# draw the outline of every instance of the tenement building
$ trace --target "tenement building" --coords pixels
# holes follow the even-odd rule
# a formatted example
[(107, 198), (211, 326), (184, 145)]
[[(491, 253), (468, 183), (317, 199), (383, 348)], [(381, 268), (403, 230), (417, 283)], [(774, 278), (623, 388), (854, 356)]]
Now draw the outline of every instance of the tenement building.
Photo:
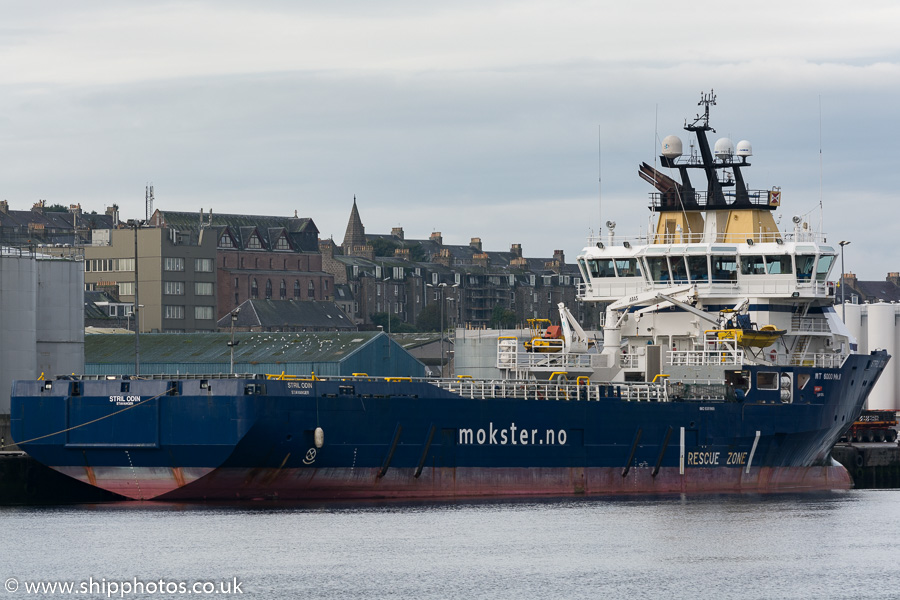
[(157, 210), (150, 221), (150, 226), (164, 228), (197, 237), (204, 231), (215, 238), (215, 259), (217, 279), (217, 319), (222, 317), (247, 300), (266, 299), (278, 300), (317, 301), (334, 300), (334, 277), (322, 269), (322, 256), (318, 247), (318, 229), (311, 218), (289, 217), (224, 214), (179, 212)]
[(407, 239), (401, 226), (393, 228), (390, 234), (366, 234), (355, 197), (346, 232), (340, 245), (329, 239), (320, 241), (324, 270), (333, 275), (344, 296), (342, 306), (352, 307), (350, 316), (359, 324), (371, 324), (373, 315), (386, 314), (413, 325), (428, 304), (438, 303), (445, 327), (455, 326), (475, 328), (499, 326), (498, 318), (507, 323), (523, 325), (528, 318), (547, 318), (558, 321), (558, 303), (563, 301), (586, 327), (594, 322), (592, 313), (576, 302), (576, 291), (581, 278), (577, 266), (566, 264), (564, 253), (558, 249), (551, 258), (525, 258), (521, 244), (513, 244), (508, 251), (484, 250), (481, 238), (473, 237), (468, 245), (444, 244), (441, 232), (434, 232), (426, 239)]

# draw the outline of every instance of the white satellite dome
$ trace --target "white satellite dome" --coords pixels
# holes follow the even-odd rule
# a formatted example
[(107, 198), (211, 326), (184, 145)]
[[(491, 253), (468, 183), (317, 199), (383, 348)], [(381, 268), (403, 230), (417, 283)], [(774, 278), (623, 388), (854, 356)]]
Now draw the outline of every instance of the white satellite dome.
[(752, 146), (750, 142), (746, 140), (742, 140), (737, 143), (736, 148), (736, 153), (738, 156), (747, 157), (752, 156)]
[(683, 152), (683, 146), (682, 141), (677, 135), (669, 135), (662, 140), (662, 155), (667, 158), (673, 159), (682, 156)]
[(723, 159), (732, 157), (734, 154), (734, 144), (730, 138), (724, 137), (716, 141), (714, 148), (714, 153), (716, 157)]

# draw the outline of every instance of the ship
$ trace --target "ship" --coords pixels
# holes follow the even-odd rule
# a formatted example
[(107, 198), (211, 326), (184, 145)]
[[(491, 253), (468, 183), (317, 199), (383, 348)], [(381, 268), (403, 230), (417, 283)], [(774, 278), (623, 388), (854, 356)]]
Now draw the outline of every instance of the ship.
[(862, 355), (834, 308), (834, 288), (828, 278), (839, 250), (799, 216), (791, 231), (781, 232), (773, 215), (782, 203), (780, 187), (753, 191), (744, 182), (753, 147), (722, 138), (710, 146), (710, 110), (716, 94), (701, 94), (701, 112), (683, 126), (692, 138), (687, 155), (679, 136), (664, 138), (658, 165), (640, 164), (639, 176), (654, 186), (649, 207), (656, 226), (633, 238), (617, 236), (612, 222), (579, 253), (578, 298), (602, 309), (602, 339), (591, 339), (562, 304), (559, 325), (540, 349), (514, 337), (498, 338), (496, 366), (501, 376), (493, 379), (376, 377), (361, 373), (348, 377), (237, 375), (70, 376), (13, 383), (12, 432), (20, 447), (37, 460), (62, 474), (131, 499), (173, 501), (266, 499), (289, 500), (456, 498), (495, 496), (794, 491), (850, 488), (849, 473), (830, 457), (831, 448), (855, 421), (890, 357), (883, 349)]

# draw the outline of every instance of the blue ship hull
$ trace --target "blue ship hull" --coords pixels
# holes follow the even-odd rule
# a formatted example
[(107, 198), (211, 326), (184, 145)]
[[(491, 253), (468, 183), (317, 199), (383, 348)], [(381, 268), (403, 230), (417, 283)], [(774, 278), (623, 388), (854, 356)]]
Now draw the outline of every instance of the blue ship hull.
[(291, 380), (246, 378), (17, 381), (12, 392), (12, 432), (21, 447), (38, 461), (72, 477), (133, 499), (219, 499), (402, 498), (751, 490), (835, 489), (851, 486), (846, 471), (830, 459), (830, 448), (854, 421), (889, 358), (883, 351), (869, 355), (851, 355), (840, 369), (801, 367), (744, 367), (754, 381), (757, 371), (790, 372), (796, 381), (808, 375), (808, 383), (784, 403), (778, 390), (749, 389), (745, 397), (735, 399), (671, 398), (633, 399), (623, 391), (627, 384), (567, 386), (555, 395), (520, 393), (510, 383), (461, 380), (448, 389), (427, 381), (371, 379)]

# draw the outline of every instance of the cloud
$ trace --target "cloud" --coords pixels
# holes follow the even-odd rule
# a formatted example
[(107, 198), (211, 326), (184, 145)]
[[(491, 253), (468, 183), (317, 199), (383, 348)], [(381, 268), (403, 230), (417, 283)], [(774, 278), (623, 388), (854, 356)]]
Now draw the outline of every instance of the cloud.
[(126, 217), (144, 215), (144, 184), (154, 182), (158, 208), (312, 216), (323, 233), (342, 237), (355, 193), (368, 231), (383, 232), (401, 224), (409, 237), (426, 237), (435, 228), (458, 244), (481, 236), (486, 248), (504, 250), (513, 242), (542, 257), (562, 248), (573, 259), (587, 234), (611, 217), (624, 235), (646, 231), (648, 186), (636, 177), (640, 161), (652, 162), (663, 136), (676, 132), (696, 114), (699, 91), (715, 87), (720, 102), (711, 111), (716, 134), (751, 140), (755, 151), (747, 181), (755, 188), (783, 187), (785, 215), (811, 213), (823, 202), (827, 230), (874, 251), (858, 272), (867, 279), (897, 268), (870, 233), (893, 208), (893, 131), (897, 131), (898, 41), (892, 30), (900, 9), (887, 1), (849, 7), (836, 2), (800, 3), (789, 12), (773, 1), (727, 7), (704, 1), (685, 8), (661, 2), (629, 4), (510, 2), (398, 3), (208, 2), (142, 4), (60, 3), (51, 11), (12, 5), (0, 36), (0, 196), (22, 209), (38, 198), (100, 211), (115, 201)]

